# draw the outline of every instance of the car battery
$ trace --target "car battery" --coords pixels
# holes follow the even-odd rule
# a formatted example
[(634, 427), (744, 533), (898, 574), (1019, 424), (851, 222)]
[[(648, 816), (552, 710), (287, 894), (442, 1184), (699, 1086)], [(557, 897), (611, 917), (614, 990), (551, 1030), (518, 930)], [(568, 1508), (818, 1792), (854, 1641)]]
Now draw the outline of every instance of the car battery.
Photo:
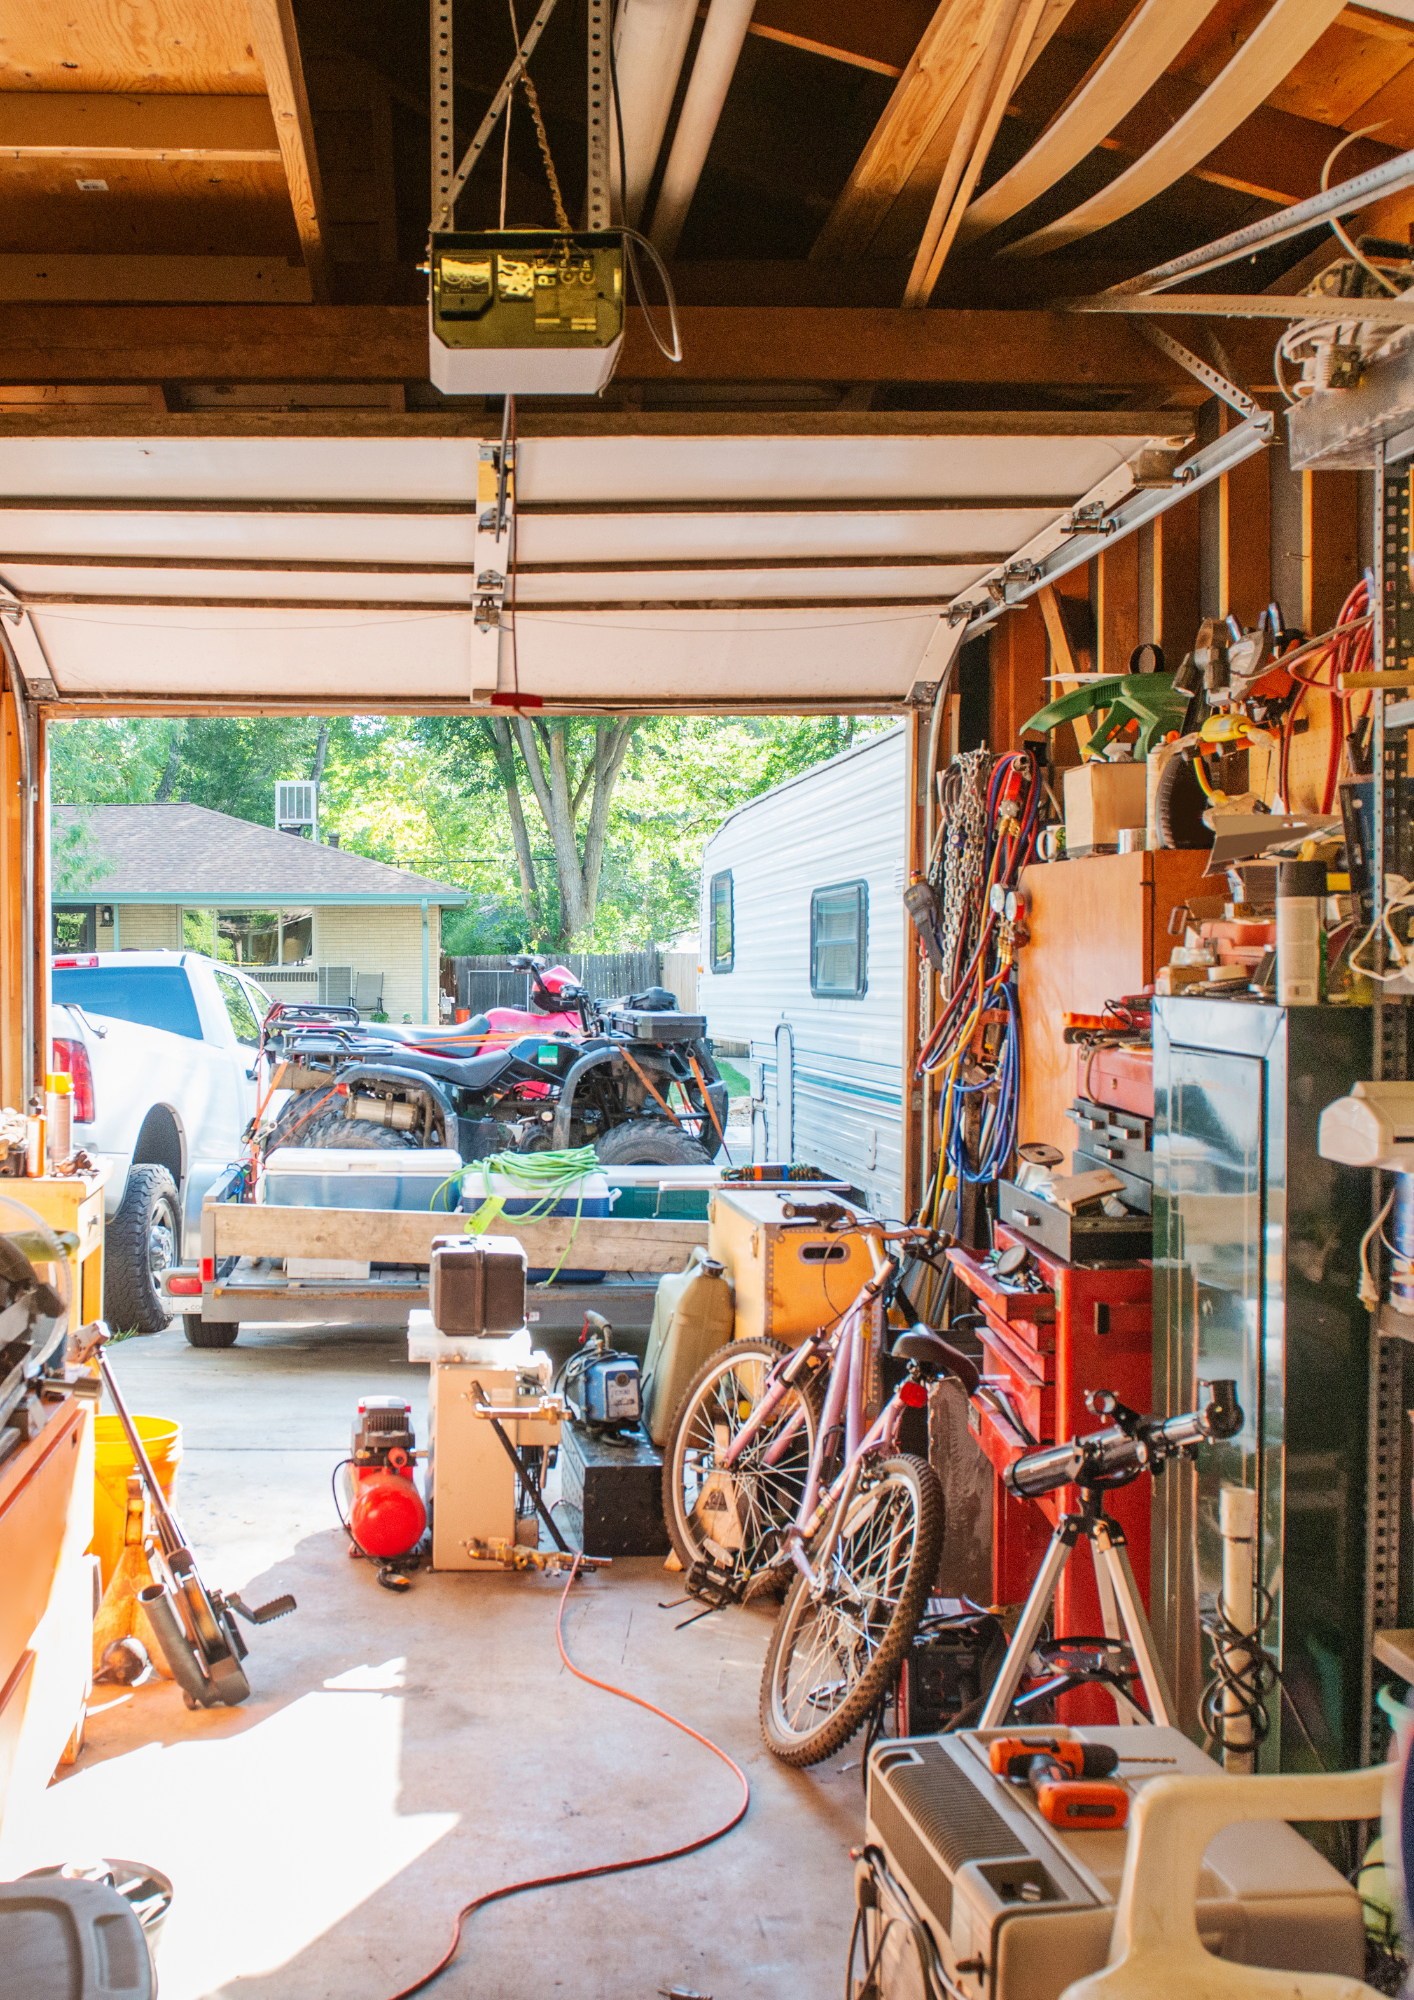
[(526, 1324), (526, 1257), (523, 1247), (514, 1237), (450, 1235), (433, 1238), (430, 1266), (430, 1305), (433, 1322), (442, 1334), (511, 1335)]
[(865, 1212), (831, 1194), (822, 1196), (804, 1183), (775, 1192), (759, 1188), (715, 1189), (708, 1209), (708, 1255), (723, 1266), (735, 1292), (735, 1339), (773, 1338), (792, 1345), (845, 1313), (875, 1272), (866, 1237), (849, 1229), (831, 1228), (818, 1210), (841, 1213), (847, 1221), (869, 1221)]
[[(549, 1390), (552, 1370), (548, 1356), (534, 1351), (526, 1328), (508, 1338), (446, 1335), (437, 1329), (428, 1310), (414, 1310), (409, 1317), (408, 1360), (430, 1364), (428, 1508), (432, 1533), (432, 1567), (438, 1570), (499, 1569), (500, 1560), (474, 1553), (475, 1545), (515, 1543), (518, 1529), (516, 1469), (490, 1422), (475, 1413), (481, 1399), (503, 1409), (522, 1403), (534, 1408)], [(531, 1416), (504, 1422), (506, 1433), (518, 1450), (558, 1446), (559, 1422)], [(539, 1530), (526, 1523), (533, 1543)]]
[[(879, 1743), (868, 1761), (866, 1842), (882, 1854), (885, 1868), (872, 1870), (872, 1888), (879, 1898), (866, 1943), (882, 1943), (873, 1991), (883, 2000), (926, 2000), (912, 1926), (919, 1923), (930, 1936), (950, 1992), (967, 2000), (1056, 2000), (1070, 1983), (1102, 1970), (1108, 1959), (1128, 1840), (1126, 1829), (1060, 1828), (1044, 1819), (1029, 1788), (992, 1774), (987, 1745), (996, 1736), (1032, 1735), (1111, 1745), (1120, 1755), (1116, 1777), (1132, 1796), (1164, 1773), (1218, 1775), (1218, 1766), (1176, 1729), (1141, 1726), (969, 1731)], [(1360, 1980), (1364, 1962), (1363, 1906), (1351, 1885), (1291, 1827), (1276, 1820), (1230, 1826), (1215, 1836), (1204, 1857), (1196, 1901), (1197, 1928), (1205, 1945), (1221, 1961)]]

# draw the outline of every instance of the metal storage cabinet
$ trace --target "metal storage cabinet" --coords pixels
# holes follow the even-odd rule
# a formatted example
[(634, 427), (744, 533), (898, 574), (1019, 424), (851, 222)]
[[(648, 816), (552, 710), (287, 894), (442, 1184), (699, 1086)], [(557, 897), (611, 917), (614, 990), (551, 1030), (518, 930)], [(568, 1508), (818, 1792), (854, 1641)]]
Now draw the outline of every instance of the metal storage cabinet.
[[(1264, 1641), (1281, 1662), (1289, 1690), (1326, 1760), (1336, 1769), (1359, 1764), (1364, 1580), (1364, 1519), (1369, 1329), (1357, 1296), (1359, 1239), (1369, 1220), (1369, 1180), (1320, 1160), (1315, 1143), (1320, 1110), (1372, 1070), (1372, 1010), (1322, 1007), (1301, 1009), (1176, 997), (1155, 1002), (1154, 1408), (1170, 1413), (1196, 1406), (1199, 1379), (1235, 1377), (1246, 1422), (1236, 1439), (1204, 1451), (1202, 1469), (1183, 1463), (1154, 1483), (1152, 1597), (1156, 1634), (1175, 1688), (1181, 1725), (1193, 1732), (1210, 1651), (1198, 1624), (1220, 1587), (1219, 1487), (1230, 1481), (1259, 1491), (1259, 1579), (1274, 1599)], [(1310, 1755), (1274, 1694), (1262, 1770), (1310, 1768)]]

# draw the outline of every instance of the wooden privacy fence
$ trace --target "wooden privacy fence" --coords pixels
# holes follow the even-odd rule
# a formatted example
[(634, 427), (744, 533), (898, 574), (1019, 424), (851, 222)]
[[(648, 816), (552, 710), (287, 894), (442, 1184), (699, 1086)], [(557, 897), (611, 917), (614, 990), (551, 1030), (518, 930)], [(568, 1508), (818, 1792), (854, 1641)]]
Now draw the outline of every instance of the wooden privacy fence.
[[(448, 963), (455, 976), (456, 1005), (476, 1014), (495, 1006), (528, 1008), (530, 1001), (530, 975), (512, 969), (505, 956), (472, 955), (449, 958)], [(660, 983), (661, 955), (657, 949), (636, 952), (595, 954), (548, 954), (551, 963), (561, 964), (574, 973), (595, 999), (614, 999)]]

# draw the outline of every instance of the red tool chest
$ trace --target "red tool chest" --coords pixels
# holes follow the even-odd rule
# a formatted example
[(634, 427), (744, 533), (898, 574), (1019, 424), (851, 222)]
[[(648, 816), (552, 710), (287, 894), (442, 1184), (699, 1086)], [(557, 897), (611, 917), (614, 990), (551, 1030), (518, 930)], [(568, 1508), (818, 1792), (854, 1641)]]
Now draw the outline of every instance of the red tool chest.
[[(1148, 1263), (1101, 1268), (1068, 1263), (999, 1225), (995, 1234), (999, 1248), (1022, 1242), (1046, 1290), (1028, 1291), (1009, 1287), (972, 1254), (954, 1247), (946, 1254), (984, 1317), (978, 1331), (985, 1354), (984, 1377), (1003, 1393), (1039, 1443), (1049, 1444), (1102, 1427), (1106, 1420), (1085, 1407), (1085, 1392), (1108, 1388), (1130, 1407), (1147, 1412), (1152, 1399), (1152, 1270)], [(1073, 1487), (1030, 1502), (1008, 1494), (999, 1474), (1030, 1446), (1005, 1419), (974, 1401), (969, 1414), (974, 1433), (994, 1468), (993, 1597), (997, 1604), (1018, 1604), (1027, 1596), (1059, 1512), (1079, 1504)], [(1089, 1549), (1076, 1551), (1063, 1574), (1056, 1599), (1056, 1631), (1063, 1636), (1097, 1634), (1104, 1630)], [(1136, 1580), (1148, 1606), (1151, 1481), (1145, 1476), (1107, 1496), (1106, 1510), (1124, 1527)], [(1112, 1720), (1112, 1703), (1100, 1690), (1084, 1690), (1064, 1698), (1064, 1720), (1071, 1722)]]

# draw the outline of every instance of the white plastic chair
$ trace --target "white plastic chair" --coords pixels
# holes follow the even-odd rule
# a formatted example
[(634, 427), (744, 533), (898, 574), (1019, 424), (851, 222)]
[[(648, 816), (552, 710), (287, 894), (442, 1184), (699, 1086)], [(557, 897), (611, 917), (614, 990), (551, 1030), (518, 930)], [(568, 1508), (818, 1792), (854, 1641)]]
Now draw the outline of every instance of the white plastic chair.
[(1210, 1840), (1225, 1827), (1240, 1822), (1377, 1818), (1381, 1814), (1382, 1794), (1392, 1766), (1343, 1773), (1269, 1776), (1178, 1776), (1158, 1778), (1144, 1785), (1133, 1807), (1108, 1967), (1069, 1984), (1060, 2000), (1245, 2000), (1375, 2000), (1375, 1990), (1357, 1978), (1240, 1965), (1214, 1956), (1203, 1947), (1196, 1926), (1196, 1904), (1202, 1860)]

